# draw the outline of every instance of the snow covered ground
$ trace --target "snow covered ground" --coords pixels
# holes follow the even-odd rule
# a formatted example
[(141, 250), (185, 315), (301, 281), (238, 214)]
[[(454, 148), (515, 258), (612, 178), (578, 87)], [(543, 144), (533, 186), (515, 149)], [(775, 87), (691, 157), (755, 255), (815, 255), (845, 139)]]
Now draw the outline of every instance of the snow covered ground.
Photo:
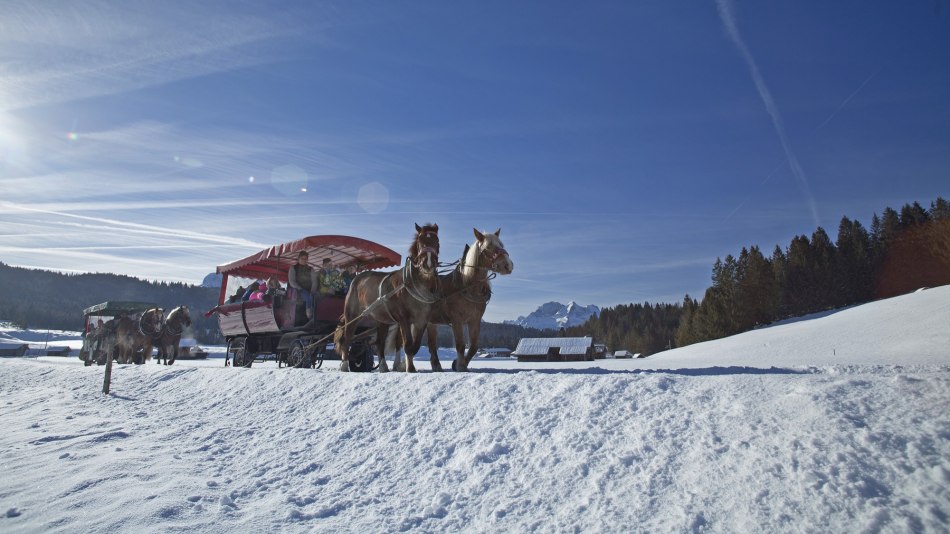
[(950, 516), (950, 285), (634, 360), (536, 364), (477, 359), (471, 373), (345, 374), (332, 369), (290, 370), (260, 364), (251, 369), (223, 368), (221, 359), (116, 367), (110, 396), (101, 394), (103, 368), (82, 366), (77, 358), (0, 359), (0, 531), (389, 532), (393, 531), (540, 532), (948, 532)]

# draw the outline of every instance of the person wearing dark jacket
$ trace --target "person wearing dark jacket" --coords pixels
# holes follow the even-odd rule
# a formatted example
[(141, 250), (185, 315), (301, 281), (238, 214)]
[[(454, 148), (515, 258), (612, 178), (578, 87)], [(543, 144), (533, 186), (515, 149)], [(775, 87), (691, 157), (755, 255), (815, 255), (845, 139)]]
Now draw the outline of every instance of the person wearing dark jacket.
[(302, 250), (298, 255), (297, 263), (289, 268), (288, 275), (288, 285), (297, 291), (298, 299), (304, 300), (306, 307), (306, 313), (308, 318), (313, 318), (314, 295), (317, 294), (318, 284), (317, 272), (309, 265), (309, 254)]

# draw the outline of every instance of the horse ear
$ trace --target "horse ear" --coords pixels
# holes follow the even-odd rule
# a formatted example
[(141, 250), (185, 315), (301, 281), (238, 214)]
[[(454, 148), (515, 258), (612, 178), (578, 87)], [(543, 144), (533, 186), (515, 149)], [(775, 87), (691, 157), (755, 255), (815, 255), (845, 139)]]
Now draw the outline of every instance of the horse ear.
[(433, 224), (433, 228), (435, 233), (438, 233), (439, 228), (438, 225), (439, 224)]
[(480, 242), (484, 240), (484, 235), (477, 230), (478, 229), (473, 228), (474, 234), (477, 240)]
[(500, 228), (497, 229), (495, 233), (496, 237), (500, 237)]
[(414, 223), (417, 234), (420, 233), (421, 233), (422, 229), (417, 223)]

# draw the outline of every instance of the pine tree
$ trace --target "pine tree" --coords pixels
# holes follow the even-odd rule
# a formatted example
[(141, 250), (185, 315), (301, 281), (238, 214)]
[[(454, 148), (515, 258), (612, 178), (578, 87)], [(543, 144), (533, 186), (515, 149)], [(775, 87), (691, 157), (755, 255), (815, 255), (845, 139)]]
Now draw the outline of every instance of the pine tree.
[(946, 220), (950, 219), (950, 203), (941, 197), (939, 197), (933, 202), (932, 202), (929, 214), (931, 219), (936, 220)]
[(927, 223), (930, 217), (926, 210), (916, 201), (912, 205), (906, 204), (902, 207), (900, 215), (900, 225), (901, 229), (908, 229), (908, 228), (920, 226)]
[(819, 226), (812, 236), (810, 244), (812, 249), (811, 258), (812, 281), (814, 285), (812, 289), (813, 301), (808, 311), (813, 312), (833, 308), (837, 301), (835, 287), (836, 248), (823, 228)]
[(790, 315), (797, 316), (807, 313), (812, 309), (813, 304), (816, 299), (813, 293), (815, 284), (813, 280), (811, 267), (812, 263), (811, 256), (811, 247), (807, 237), (803, 235), (793, 238), (788, 250), (787, 261), (787, 277), (786, 294), (787, 310)]
[(773, 276), (773, 293), (772, 298), (773, 320), (783, 318), (789, 316), (788, 297), (788, 263), (787, 256), (780, 247), (776, 244), (771, 259), (771, 264)]
[(873, 294), (873, 270), (871, 252), (871, 241), (868, 233), (859, 222), (843, 217), (840, 223), (836, 245), (838, 252), (838, 261), (835, 271), (837, 300), (835, 306), (849, 305), (869, 300)]
[(682, 308), (682, 315), (678, 326), (675, 332), (675, 339), (676, 345), (680, 347), (692, 344), (701, 341), (695, 331), (694, 319), (699, 305), (697, 301), (686, 294), (683, 301)]

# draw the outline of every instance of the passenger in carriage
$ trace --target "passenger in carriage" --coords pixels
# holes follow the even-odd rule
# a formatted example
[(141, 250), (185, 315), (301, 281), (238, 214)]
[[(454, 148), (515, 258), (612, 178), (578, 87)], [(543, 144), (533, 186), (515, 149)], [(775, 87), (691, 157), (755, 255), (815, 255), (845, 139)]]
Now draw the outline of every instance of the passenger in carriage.
[(246, 290), (243, 286), (239, 286), (235, 293), (228, 299), (227, 303), (233, 303), (240, 302)]
[(267, 290), (266, 291), (267, 295), (272, 296), (281, 295), (285, 292), (276, 276), (271, 276), (267, 281), (266, 286)]
[(348, 292), (353, 280), (356, 276), (357, 272), (357, 266), (354, 264), (350, 264), (345, 271), (342, 276), (343, 282), (344, 287), (342, 292), (344, 295)]
[(270, 301), (275, 295), (283, 293), (283, 291), (278, 280), (275, 276), (271, 276), (266, 283), (262, 281), (258, 281), (258, 290), (251, 295), (249, 301)]
[(265, 283), (261, 281), (255, 282), (257, 288), (254, 292), (250, 294), (248, 301), (263, 301), (265, 296), (267, 292), (267, 287)]
[(329, 258), (324, 258), (322, 268), (318, 274), (319, 293), (323, 296), (335, 295), (339, 295), (343, 293), (344, 285), (343, 279), (339, 270), (334, 266)]
[(241, 301), (249, 301), (251, 296), (256, 292), (257, 292), (260, 286), (260, 282), (256, 281), (252, 282), (241, 298)]
[(294, 288), (297, 292), (297, 298), (304, 301), (306, 306), (306, 314), (308, 318), (312, 318), (314, 305), (313, 296), (317, 293), (318, 285), (317, 273), (309, 265), (309, 254), (305, 251), (301, 251), (298, 255), (297, 264), (291, 266), (288, 272), (288, 286)]

